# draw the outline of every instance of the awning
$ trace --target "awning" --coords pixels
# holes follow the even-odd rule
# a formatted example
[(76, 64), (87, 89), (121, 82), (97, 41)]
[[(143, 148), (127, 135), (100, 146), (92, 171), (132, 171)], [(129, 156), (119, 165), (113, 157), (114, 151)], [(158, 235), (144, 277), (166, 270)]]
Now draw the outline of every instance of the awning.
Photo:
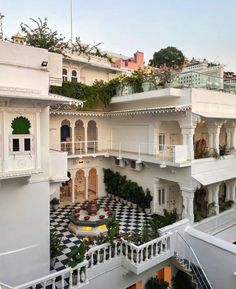
[(191, 176), (201, 184), (205, 186), (208, 185), (220, 182), (231, 179), (236, 178), (236, 166), (235, 166), (228, 169), (221, 169), (204, 172), (197, 174)]

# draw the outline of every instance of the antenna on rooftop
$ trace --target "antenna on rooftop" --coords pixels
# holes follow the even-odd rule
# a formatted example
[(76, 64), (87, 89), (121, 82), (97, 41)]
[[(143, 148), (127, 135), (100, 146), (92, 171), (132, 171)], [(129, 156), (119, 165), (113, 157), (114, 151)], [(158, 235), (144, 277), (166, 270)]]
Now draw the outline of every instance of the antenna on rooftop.
[(2, 20), (5, 16), (3, 14), (2, 15), (0, 11), (0, 41), (4, 40), (3, 39), (3, 29)]
[(70, 34), (71, 47), (73, 43), (73, 7), (72, 3), (73, 5), (73, 0), (70, 0), (70, 31), (71, 29), (70, 33), (71, 35)]

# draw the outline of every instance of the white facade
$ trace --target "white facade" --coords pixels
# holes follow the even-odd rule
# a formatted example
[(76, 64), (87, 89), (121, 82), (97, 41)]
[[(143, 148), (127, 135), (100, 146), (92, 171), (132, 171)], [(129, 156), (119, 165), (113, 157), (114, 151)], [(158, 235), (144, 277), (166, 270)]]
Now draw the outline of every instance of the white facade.
[[(48, 274), (50, 269), (49, 260), (49, 210), (50, 182), (59, 182), (66, 178), (66, 153), (61, 153), (64, 157), (64, 169), (55, 177), (49, 150), (49, 104), (59, 103), (62, 101), (48, 94), (49, 84), (60, 85), (62, 80), (61, 78), (62, 60), (61, 56), (52, 54), (45, 50), (10, 43), (0, 42), (0, 117), (1, 121), (0, 130), (0, 225), (1, 232), (0, 251), (0, 280), (13, 286), (39, 277)], [(47, 63), (46, 67), (42, 65), (43, 60)]]
[[(61, 84), (62, 62), (60, 56), (51, 55), (44, 50), (9, 44), (0, 43), (1, 57), (0, 69), (5, 72), (0, 74), (0, 98), (1, 102), (0, 113), (1, 120), (0, 135), (1, 162), (0, 177), (0, 226), (2, 234), (0, 247), (0, 285), (5, 289), (39, 278), (31, 283), (23, 284), (20, 288), (28, 288), (40, 284), (54, 286), (56, 277), (67, 278), (72, 282), (72, 269), (68, 268), (61, 272), (49, 274), (49, 200), (54, 197), (60, 197), (62, 203), (70, 203), (106, 196), (103, 180), (103, 168), (110, 168), (135, 181), (145, 189), (149, 189), (153, 197), (152, 212), (162, 214), (164, 209), (171, 210), (176, 208), (180, 221), (161, 230), (161, 237), (139, 247), (122, 240), (120, 251), (116, 244), (112, 255), (110, 244), (104, 244), (87, 252), (92, 256), (100, 256), (100, 249), (109, 254), (108, 260), (101, 259), (93, 266), (86, 261), (77, 267), (79, 271), (83, 266), (85, 273), (75, 288), (105, 288), (127, 288), (140, 280), (143, 289), (147, 279), (165, 266), (176, 267), (177, 258), (190, 260), (199, 267), (202, 265), (214, 289), (235, 289), (235, 248), (232, 243), (232, 231), (228, 241), (219, 239), (220, 233), (236, 223), (235, 205), (222, 213), (221, 199), (236, 201), (236, 99), (234, 94), (197, 88), (175, 89), (171, 88), (113, 98), (107, 112), (64, 111), (52, 109), (50, 119), (48, 105), (64, 100), (48, 95), (49, 84)], [(214, 212), (210, 212), (203, 221), (196, 220), (199, 202), (197, 192), (204, 187), (203, 201), (214, 205)], [(30, 123), (29, 132), (22, 134), (14, 133), (12, 122), (16, 117), (25, 117)], [(208, 155), (199, 159), (198, 143), (204, 143), (204, 149)], [(220, 152), (220, 146), (227, 146), (229, 154), (216, 160)], [(58, 187), (63, 182), (67, 182), (67, 193)], [(149, 247), (160, 249), (146, 257)], [(47, 61), (49, 66), (45, 69), (41, 65), (42, 61)], [(134, 251), (142, 257), (135, 259)], [(29, 62), (28, 54), (32, 55), (33, 61)], [(10, 52), (15, 54), (15, 59), (11, 56)]]

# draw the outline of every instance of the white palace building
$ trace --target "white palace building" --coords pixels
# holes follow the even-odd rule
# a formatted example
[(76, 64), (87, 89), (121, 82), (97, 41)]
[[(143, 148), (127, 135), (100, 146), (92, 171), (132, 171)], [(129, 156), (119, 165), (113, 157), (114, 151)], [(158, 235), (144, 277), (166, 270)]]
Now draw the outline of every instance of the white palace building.
[[(236, 289), (236, 245), (236, 208), (234, 204), (236, 200), (236, 95), (222, 88), (212, 89), (202, 86), (198, 87), (172, 87), (128, 95), (113, 97), (107, 111), (87, 111), (75, 109), (64, 109), (64, 103), (82, 105), (82, 102), (60, 96), (49, 94), (49, 85), (62, 85), (63, 60), (61, 55), (49, 53), (45, 50), (11, 43), (0, 42), (0, 223), (0, 289), (50, 288), (121, 289), (133, 288), (142, 289), (149, 278), (156, 275), (158, 271), (171, 269), (172, 274), (178, 269), (191, 275), (198, 289)], [(56, 197), (60, 199), (61, 207), (71, 206), (79, 202), (107, 197), (103, 177), (103, 168), (118, 172), (143, 187), (149, 189), (153, 198), (151, 205), (152, 213), (163, 215), (163, 209), (170, 210), (176, 209), (180, 220), (160, 230), (160, 237), (138, 247), (122, 242), (120, 251), (115, 246), (115, 253), (111, 254), (110, 244), (103, 244), (102, 250), (109, 252), (109, 258), (97, 259), (96, 264), (86, 261), (76, 267), (78, 274), (84, 274), (75, 285), (72, 281), (73, 270), (68, 266), (61, 270), (50, 271), (49, 237), (50, 233), (50, 199)], [(157, 244), (161, 244), (158, 253), (138, 259), (133, 251), (146, 254), (149, 247), (153, 248)], [(95, 252), (100, 257), (101, 250), (95, 246), (89, 254), (93, 261)], [(201, 212), (203, 202), (209, 205), (207, 213), (203, 218)], [(105, 67), (94, 64), (93, 69), (102, 70), (103, 75)], [(131, 247), (131, 255), (125, 254), (123, 248), (128, 252)], [(57, 226), (63, 226), (63, 218)]]

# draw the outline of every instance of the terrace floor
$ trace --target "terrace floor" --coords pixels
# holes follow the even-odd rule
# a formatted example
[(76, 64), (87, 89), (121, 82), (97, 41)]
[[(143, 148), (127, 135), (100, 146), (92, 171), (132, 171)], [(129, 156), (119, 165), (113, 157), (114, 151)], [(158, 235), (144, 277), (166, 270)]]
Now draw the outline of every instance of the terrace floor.
[[(82, 202), (63, 206), (56, 211), (51, 210), (50, 221), (50, 227), (58, 232), (58, 236), (62, 238), (63, 251), (61, 255), (57, 257), (56, 261), (55, 266), (51, 268), (51, 272), (59, 271), (65, 269), (69, 259), (69, 255), (72, 247), (76, 246), (80, 243), (81, 237), (77, 237), (72, 233), (68, 229), (69, 220), (68, 217), (76, 207), (77, 208), (81, 207), (85, 202)], [(108, 198), (103, 198), (98, 200), (98, 204), (102, 207), (109, 207), (110, 210), (116, 213), (116, 217), (120, 222), (120, 232), (141, 231), (142, 226), (149, 217), (148, 215), (143, 212), (138, 211), (140, 210), (130, 208), (112, 199)]]

